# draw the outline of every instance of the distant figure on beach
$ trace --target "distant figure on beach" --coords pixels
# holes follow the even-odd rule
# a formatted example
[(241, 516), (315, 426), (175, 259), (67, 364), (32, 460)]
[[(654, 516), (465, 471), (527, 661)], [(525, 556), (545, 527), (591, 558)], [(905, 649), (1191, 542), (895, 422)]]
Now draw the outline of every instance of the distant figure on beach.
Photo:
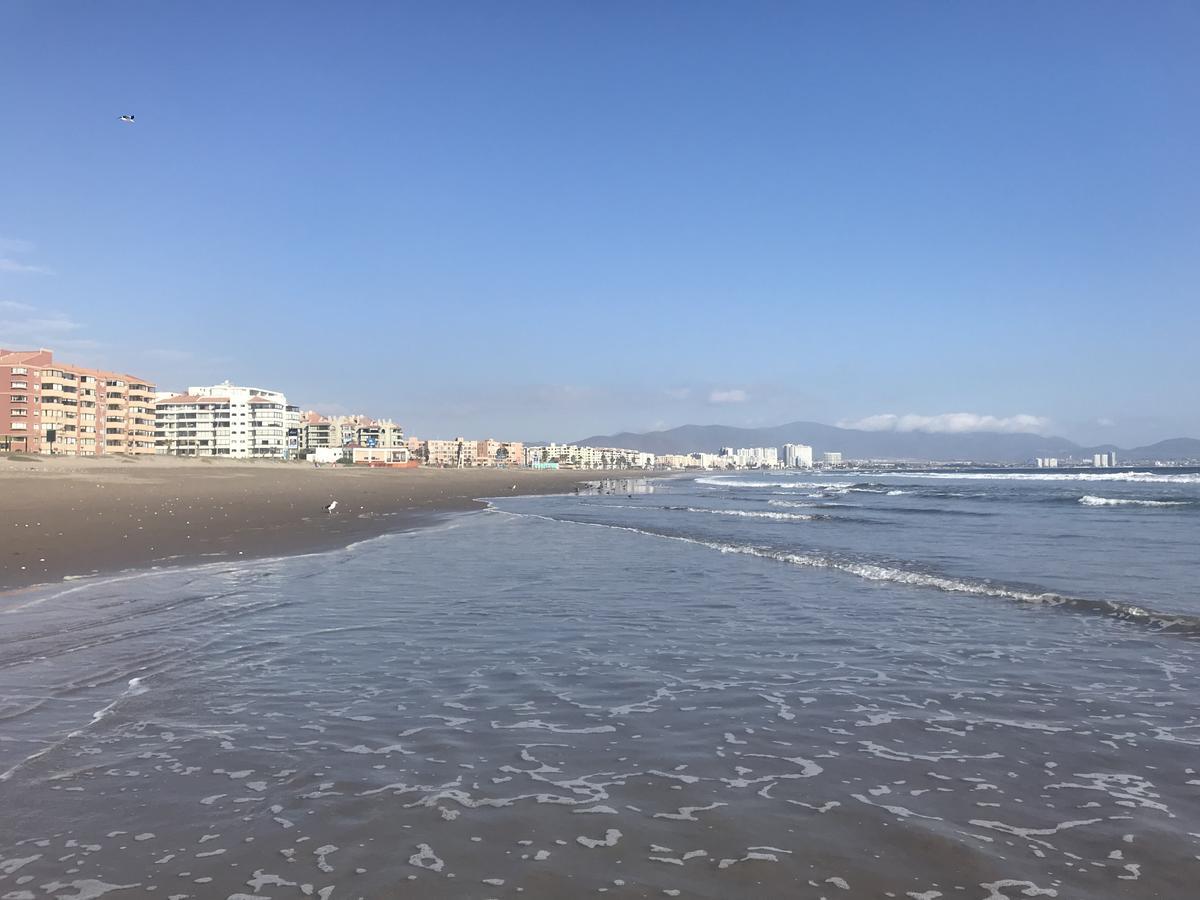
[(135, 121), (135, 115), (122, 115), (119, 117), (122, 122), (129, 124), (133, 124)]
[(517, 489), (517, 485), (514, 483), (515, 484), (511, 485), (511, 490), (515, 490), (514, 491)]
[(328, 514), (332, 514), (335, 510), (339, 502), (335, 499), (323, 508)]

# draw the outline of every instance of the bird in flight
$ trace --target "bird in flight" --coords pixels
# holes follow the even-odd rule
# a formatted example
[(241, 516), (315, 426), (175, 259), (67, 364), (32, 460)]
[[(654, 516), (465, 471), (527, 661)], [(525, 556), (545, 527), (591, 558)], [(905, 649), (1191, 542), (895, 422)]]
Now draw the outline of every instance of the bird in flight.
[(118, 118), (123, 122), (129, 124), (133, 124), (135, 121), (135, 115), (122, 115)]

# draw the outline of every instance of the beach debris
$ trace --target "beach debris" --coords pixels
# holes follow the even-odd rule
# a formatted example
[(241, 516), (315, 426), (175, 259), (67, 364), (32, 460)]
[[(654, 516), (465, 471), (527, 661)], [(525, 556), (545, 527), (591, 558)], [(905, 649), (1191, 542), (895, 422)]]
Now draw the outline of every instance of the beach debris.
[(329, 514), (331, 514), (335, 511), (338, 504), (338, 501), (335, 499), (328, 504), (324, 507), (324, 511)]
[(135, 121), (135, 116), (130, 114), (129, 114), (119, 116), (120, 121), (127, 124), (133, 124)]

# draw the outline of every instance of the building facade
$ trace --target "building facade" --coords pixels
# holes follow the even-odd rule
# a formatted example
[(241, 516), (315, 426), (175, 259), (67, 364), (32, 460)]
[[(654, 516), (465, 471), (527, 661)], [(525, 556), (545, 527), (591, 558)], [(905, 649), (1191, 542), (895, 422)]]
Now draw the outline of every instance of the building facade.
[(492, 439), (486, 439), (477, 442), (476, 453), (476, 464), (482, 466), (505, 467), (518, 467), (524, 465), (524, 446), (522, 442), (505, 442)]
[(221, 456), (233, 458), (285, 458), (299, 447), (300, 413), (298, 407), (289, 405), (283, 393), (260, 388), (236, 386), (226, 382), (220, 385), (189, 387), (187, 393), (159, 400), (156, 406), (155, 437), (157, 453), (179, 456)]
[(812, 446), (800, 444), (785, 444), (783, 450), (784, 466), (792, 468), (813, 468)]
[(653, 468), (656, 460), (655, 454), (623, 448), (601, 447), (591, 447), (575, 445), (552, 444), (525, 448), (526, 466), (538, 463), (556, 462), (563, 468), (603, 469)]
[(310, 410), (302, 416), (300, 425), (299, 448), (306, 451), (324, 447), (343, 447), (354, 446), (386, 448), (407, 447), (402, 427), (389, 419), (378, 420), (363, 415), (333, 416), (327, 417)]
[(51, 350), (15, 351), (0, 348), (0, 452), (50, 453), (77, 456), (95, 456), (114, 453), (141, 454), (154, 453), (154, 385), (136, 376), (55, 362)]

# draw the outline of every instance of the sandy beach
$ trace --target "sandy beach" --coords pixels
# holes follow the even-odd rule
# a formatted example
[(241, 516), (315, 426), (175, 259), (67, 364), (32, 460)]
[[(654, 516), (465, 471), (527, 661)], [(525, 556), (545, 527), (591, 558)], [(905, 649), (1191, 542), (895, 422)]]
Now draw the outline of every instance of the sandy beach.
[[(63, 577), (225, 558), (270, 556), (329, 549), (389, 531), (419, 526), (438, 514), (482, 507), (476, 497), (564, 492), (598, 476), (595, 472), (474, 469), (369, 469), (272, 461), (192, 460), (149, 456), (138, 458), (0, 458), (0, 591), (56, 581)], [(327, 515), (322, 508), (332, 500), (339, 501), (335, 512)]]

